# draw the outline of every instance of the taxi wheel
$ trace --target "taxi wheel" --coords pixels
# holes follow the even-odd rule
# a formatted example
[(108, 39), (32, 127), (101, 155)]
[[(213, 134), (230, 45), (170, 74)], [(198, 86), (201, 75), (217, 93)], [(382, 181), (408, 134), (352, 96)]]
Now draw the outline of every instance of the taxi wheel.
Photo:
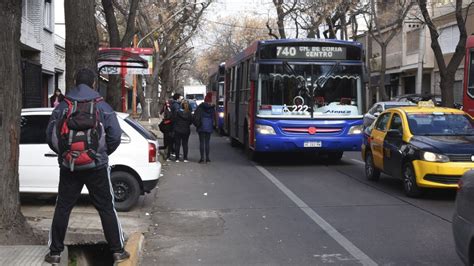
[(406, 195), (410, 197), (419, 197), (422, 195), (423, 191), (417, 184), (416, 180), (416, 176), (415, 172), (411, 163), (405, 163), (402, 171), (403, 181), (404, 190)]
[(365, 159), (365, 170), (366, 178), (369, 180), (374, 181), (378, 181), (380, 177), (380, 171), (377, 169), (375, 167), (372, 154), (369, 152), (368, 152)]

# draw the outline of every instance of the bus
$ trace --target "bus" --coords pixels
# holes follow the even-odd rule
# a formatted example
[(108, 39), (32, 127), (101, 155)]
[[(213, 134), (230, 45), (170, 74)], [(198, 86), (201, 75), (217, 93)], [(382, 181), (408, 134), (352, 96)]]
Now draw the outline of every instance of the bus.
[(357, 42), (334, 40), (297, 39), (274, 40), (258, 41), (225, 63), (225, 99), (226, 111), (225, 127), (233, 146), (242, 144), (252, 159), (257, 154), (272, 152), (308, 151), (327, 154), (332, 161), (341, 159), (344, 151), (359, 151), (361, 147), (363, 124), (363, 100), (365, 96), (363, 79), (365, 71), (362, 43)]
[(208, 79), (207, 92), (212, 92), (212, 102), (216, 107), (215, 125), (217, 130), (220, 134), (225, 134), (224, 127), (224, 83), (225, 63), (222, 63), (217, 66), (213, 68), (209, 68), (208, 73)]
[(474, 117), (474, 35), (470, 35), (472, 36), (468, 36), (466, 46), (465, 63), (464, 70), (463, 99), (463, 110), (470, 115)]

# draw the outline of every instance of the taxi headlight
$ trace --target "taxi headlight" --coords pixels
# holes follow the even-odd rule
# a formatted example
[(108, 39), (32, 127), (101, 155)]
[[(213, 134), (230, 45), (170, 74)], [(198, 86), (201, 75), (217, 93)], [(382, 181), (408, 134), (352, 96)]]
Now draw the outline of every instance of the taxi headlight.
[(262, 125), (256, 124), (256, 132), (263, 135), (276, 135), (276, 133), (273, 127), (271, 126), (266, 125)]
[(422, 152), (421, 156), (423, 160), (431, 162), (449, 162), (449, 157), (445, 155), (433, 153), (434, 152), (428, 152), (424, 151), (426, 152)]
[(350, 135), (361, 134), (363, 131), (363, 125), (355, 125), (357, 126), (352, 126), (349, 130), (348, 134)]
[(219, 114), (218, 112), (219, 118), (224, 118), (224, 113), (223, 112), (219, 112)]

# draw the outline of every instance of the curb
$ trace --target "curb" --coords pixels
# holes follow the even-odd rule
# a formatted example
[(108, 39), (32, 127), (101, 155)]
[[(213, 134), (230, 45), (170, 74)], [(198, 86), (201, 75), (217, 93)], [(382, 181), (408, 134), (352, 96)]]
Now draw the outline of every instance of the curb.
[(139, 265), (139, 261), (141, 256), (142, 248), (144, 244), (144, 235), (141, 233), (136, 232), (136, 233), (131, 234), (127, 241), (125, 248), (125, 250), (129, 252), (130, 253), (130, 257), (129, 259), (124, 261), (117, 264), (117, 266), (132, 266)]

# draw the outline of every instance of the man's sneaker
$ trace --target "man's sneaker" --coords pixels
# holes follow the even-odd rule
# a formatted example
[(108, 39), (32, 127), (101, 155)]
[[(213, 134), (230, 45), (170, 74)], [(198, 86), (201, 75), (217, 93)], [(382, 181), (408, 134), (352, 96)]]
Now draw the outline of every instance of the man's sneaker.
[(179, 161), (179, 159), (178, 159), (174, 162), (178, 163)]
[(201, 164), (205, 163), (204, 162), (203, 158), (202, 160), (201, 158), (198, 163)]
[(51, 264), (56, 265), (60, 263), (61, 256), (59, 255), (53, 255), (50, 253), (46, 254), (46, 255), (44, 259), (44, 261)]
[(208, 159), (207, 158), (206, 163), (210, 163), (211, 161), (212, 160)]
[(186, 159), (182, 162), (186, 163), (190, 162)]
[(112, 254), (114, 262), (114, 263), (123, 262), (121, 261), (127, 260), (130, 256), (130, 254), (125, 250), (124, 250), (121, 252), (114, 253)]
[(169, 162), (172, 160), (169, 158), (167, 158), (166, 161)]

